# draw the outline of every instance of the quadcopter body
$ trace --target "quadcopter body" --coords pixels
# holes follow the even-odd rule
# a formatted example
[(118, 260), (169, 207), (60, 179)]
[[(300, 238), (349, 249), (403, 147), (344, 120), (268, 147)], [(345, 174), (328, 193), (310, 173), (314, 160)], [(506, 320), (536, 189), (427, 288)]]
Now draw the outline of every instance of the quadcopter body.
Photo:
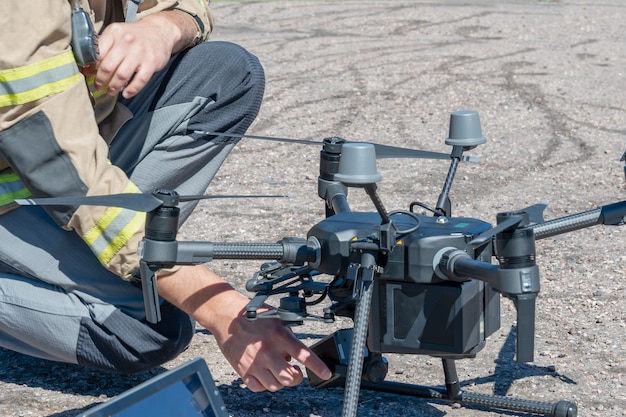
[[(492, 225), (476, 219), (438, 217), (422, 215), (399, 215), (395, 225), (406, 230), (415, 229), (410, 233), (397, 233), (393, 248), (389, 251), (381, 251), (376, 262), (381, 268), (379, 277), (373, 284), (372, 315), (370, 319), (368, 349), (382, 353), (405, 353), (460, 358), (466, 356), (471, 357), (483, 346), (486, 338), (500, 327), (499, 294), (489, 285), (476, 280), (453, 282), (437, 275), (433, 261), (441, 250), (453, 248), (466, 250), (469, 242), (480, 233), (490, 229)], [(365, 244), (377, 241), (381, 219), (377, 213), (356, 213), (350, 212), (332, 216), (314, 226), (309, 232), (308, 239), (320, 242), (321, 255), (319, 265), (314, 265), (319, 272), (338, 277), (341, 283), (348, 276), (350, 265), (358, 261), (357, 241)], [(352, 297), (352, 291), (345, 295), (345, 288), (331, 284), (329, 290), (337, 305)], [(489, 244), (476, 254), (479, 259), (488, 262), (491, 255)], [(342, 315), (351, 315), (349, 311)]]

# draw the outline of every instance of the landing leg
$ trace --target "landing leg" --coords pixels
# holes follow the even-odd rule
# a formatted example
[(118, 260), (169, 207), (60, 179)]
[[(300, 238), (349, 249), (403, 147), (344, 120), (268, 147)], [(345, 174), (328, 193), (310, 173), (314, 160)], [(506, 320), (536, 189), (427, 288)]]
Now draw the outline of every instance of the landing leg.
[(577, 404), (567, 401), (561, 401), (554, 403), (543, 402), (489, 394), (483, 394), (461, 390), (454, 360), (442, 359), (444, 371), (445, 388), (437, 387), (430, 387), (387, 381), (377, 384), (362, 382), (361, 387), (364, 389), (445, 401), (457, 403), (463, 405), (472, 405), (490, 408), (523, 412), (537, 415), (553, 417), (577, 417)]

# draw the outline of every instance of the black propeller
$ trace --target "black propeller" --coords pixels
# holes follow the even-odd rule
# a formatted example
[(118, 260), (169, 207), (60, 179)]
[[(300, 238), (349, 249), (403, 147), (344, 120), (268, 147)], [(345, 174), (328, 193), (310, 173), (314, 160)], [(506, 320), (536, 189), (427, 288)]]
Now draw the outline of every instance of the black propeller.
[[(450, 160), (450, 154), (412, 149), (372, 143), (375, 149), (377, 159), (400, 158), (442, 159), (443, 160)], [(292, 143), (321, 146), (322, 142), (317, 141), (277, 137), (261, 136), (244, 134), (224, 133), (198, 130), (193, 133), (204, 135), (217, 136), (225, 136), (235, 138), (245, 138)], [(476, 157), (463, 156), (464, 161), (476, 162), (480, 159)]]
[(528, 215), (528, 220), (532, 223), (540, 224), (544, 222), (543, 212), (548, 205), (548, 204), (542, 202), (511, 213), (510, 217), (500, 223), (495, 227), (480, 234), (468, 244), (473, 247), (478, 247), (490, 240), (493, 236), (510, 228), (517, 226), (520, 222), (524, 220), (524, 214)]
[(149, 194), (140, 193), (132, 194), (127, 193), (123, 194), (116, 194), (97, 196), (71, 197), (46, 198), (26, 199), (16, 199), (15, 202), (20, 205), (26, 206), (30, 205), (49, 206), (65, 206), (82, 205), (101, 206), (118, 207), (138, 211), (149, 212), (163, 205), (166, 200), (173, 207), (179, 202), (183, 202), (207, 199), (240, 198), (289, 198), (285, 195), (180, 195), (171, 191), (162, 192), (157, 190), (153, 193)]
[[(138, 211), (149, 212), (163, 205), (165, 201), (174, 207), (178, 202), (206, 199), (229, 198), (285, 198), (289, 196), (283, 195), (197, 195), (181, 196), (172, 191), (160, 192), (158, 190), (150, 194), (131, 193), (96, 196), (20, 199), (14, 200), (17, 204), (25, 206), (31, 205), (48, 206), (72, 206), (85, 205), (118, 207)], [(440, 159), (447, 160), (451, 158), (450, 154), (412, 149), (372, 143), (375, 149), (376, 159), (395, 158), (407, 158)], [(319, 146), (321, 142), (309, 140), (227, 133), (195, 130), (196, 134), (215, 136), (225, 136), (235, 138), (248, 138)], [(468, 156), (462, 156), (463, 161), (477, 162), (480, 158)]]

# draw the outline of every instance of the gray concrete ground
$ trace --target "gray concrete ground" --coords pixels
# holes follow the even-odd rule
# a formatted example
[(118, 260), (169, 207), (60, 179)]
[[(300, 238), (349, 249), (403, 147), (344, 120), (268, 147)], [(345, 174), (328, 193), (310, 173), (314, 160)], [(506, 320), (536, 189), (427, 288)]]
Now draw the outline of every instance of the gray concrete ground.
[[(466, 109), (478, 110), (487, 142), (470, 153), (482, 157), (479, 164), (462, 164), (452, 189), (453, 214), (495, 222), (495, 214), (547, 200), (546, 219), (572, 214), (624, 199), (625, 179), (620, 157), (626, 149), (626, 5), (622, 0), (564, 1), (353, 1), (216, 2), (213, 6), (217, 25), (213, 39), (237, 42), (258, 55), (267, 70), (266, 98), (259, 117), (249, 134), (317, 140), (336, 135), (352, 141), (366, 141), (444, 152), (450, 111)], [(624, 228), (598, 226), (537, 242), (537, 256), (543, 288), (537, 304), (537, 328), (534, 363), (518, 364), (513, 361), (515, 312), (509, 300), (502, 301), (502, 324), (476, 358), (457, 363), (464, 390), (553, 402), (564, 400), (577, 402), (580, 416), (626, 416), (625, 376), (626, 372), (626, 237)], [(318, 147), (245, 139), (240, 143), (207, 191), (214, 193), (285, 193), (294, 197), (287, 200), (214, 200), (202, 204), (181, 231), (187, 238), (197, 240), (274, 242), (285, 236), (303, 236), (323, 215), (323, 206), (317, 195)], [(164, 369), (131, 377), (99, 373), (68, 365), (51, 364), (0, 349), (0, 416), (73, 416), (86, 407), (128, 389)], [(340, 416), (343, 390), (316, 390), (306, 385), (272, 394), (248, 392), (222, 358), (209, 333), (200, 328), (190, 349), (163, 369), (171, 368), (199, 356), (206, 358), (232, 416)], [(406, 209), (413, 200), (434, 206), (449, 165), (444, 161), (399, 159), (379, 161), (381, 199), (388, 209)], [(360, 397), (359, 415), (448, 416), (495, 416), (524, 414), (467, 407), (364, 390)], [(420, 355), (389, 355), (389, 380), (439, 386), (443, 381), (440, 360)], [(259, 262), (215, 261), (210, 265), (241, 289), (259, 266)], [(332, 324), (308, 323), (293, 330), (309, 345), (350, 322)], [(360, 190), (349, 191), (354, 210), (373, 211), (373, 207)]]

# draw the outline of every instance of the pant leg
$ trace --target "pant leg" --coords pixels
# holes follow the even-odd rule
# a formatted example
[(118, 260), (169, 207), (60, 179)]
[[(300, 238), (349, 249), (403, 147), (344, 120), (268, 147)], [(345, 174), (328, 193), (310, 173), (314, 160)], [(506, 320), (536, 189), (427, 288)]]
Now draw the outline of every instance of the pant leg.
[(0, 346), (29, 355), (51, 360), (79, 364), (87, 367), (125, 372), (137, 372), (152, 368), (173, 358), (188, 346), (194, 332), (194, 323), (188, 316), (166, 303), (162, 305), (163, 320), (155, 326), (146, 322), (141, 291), (102, 267), (82, 241), (75, 233), (62, 230), (39, 207), (25, 207), (0, 216), (0, 342)]
[[(263, 69), (257, 58), (240, 46), (227, 42), (210, 41), (201, 44), (176, 56), (167, 68), (161, 71), (139, 95), (131, 99), (121, 101), (133, 112), (133, 119), (123, 126), (110, 146), (110, 160), (123, 169), (144, 192), (149, 192), (156, 188), (174, 189), (181, 194), (203, 194), (219, 168), (238, 140), (227, 136), (214, 136), (198, 133), (198, 131), (243, 134), (257, 116), (263, 96), (265, 81)], [(181, 221), (188, 217), (196, 203), (181, 204)]]

